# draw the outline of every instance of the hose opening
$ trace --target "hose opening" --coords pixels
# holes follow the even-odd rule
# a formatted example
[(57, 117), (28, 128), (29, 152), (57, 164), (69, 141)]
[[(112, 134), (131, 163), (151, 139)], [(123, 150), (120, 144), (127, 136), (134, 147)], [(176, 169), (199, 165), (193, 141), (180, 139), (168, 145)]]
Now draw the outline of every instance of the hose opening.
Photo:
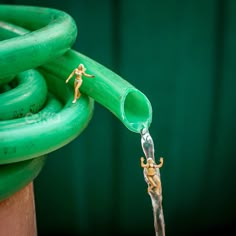
[(133, 90), (128, 92), (125, 98), (123, 103), (124, 107), (124, 119), (127, 120), (128, 125), (127, 123), (129, 129), (135, 132), (140, 132), (143, 127), (147, 127), (151, 124), (152, 110), (151, 105), (149, 101), (145, 95), (139, 91), (137, 90)]

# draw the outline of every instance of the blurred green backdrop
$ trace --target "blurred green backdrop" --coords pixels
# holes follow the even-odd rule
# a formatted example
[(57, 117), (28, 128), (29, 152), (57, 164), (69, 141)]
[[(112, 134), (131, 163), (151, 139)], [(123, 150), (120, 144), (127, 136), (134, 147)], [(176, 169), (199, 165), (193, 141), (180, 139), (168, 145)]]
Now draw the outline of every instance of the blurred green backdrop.
[[(208, 235), (213, 232), (221, 232), (225, 236), (234, 223), (236, 206), (235, 201), (235, 167), (236, 163), (235, 134), (235, 84), (236, 68), (235, 64), (236, 46), (236, 0), (148, 0), (144, 1), (134, 0), (69, 0), (65, 1), (47, 0), (8, 0), (0, 3), (35, 5), (60, 9), (70, 14), (75, 20), (78, 26), (78, 36), (74, 48), (116, 72), (146, 94), (153, 106), (153, 122), (149, 130), (155, 142), (156, 158), (164, 156), (164, 165), (161, 170), (163, 190), (163, 204), (166, 224), (167, 236), (176, 235)], [(94, 116), (90, 124), (81, 136), (68, 145), (49, 155), (47, 164), (35, 182), (35, 191), (38, 231), (38, 235), (112, 235), (116, 233), (120, 235), (154, 235), (152, 208), (143, 177), (139, 158), (143, 155), (140, 143), (140, 135), (130, 132), (107, 110), (96, 103)]]

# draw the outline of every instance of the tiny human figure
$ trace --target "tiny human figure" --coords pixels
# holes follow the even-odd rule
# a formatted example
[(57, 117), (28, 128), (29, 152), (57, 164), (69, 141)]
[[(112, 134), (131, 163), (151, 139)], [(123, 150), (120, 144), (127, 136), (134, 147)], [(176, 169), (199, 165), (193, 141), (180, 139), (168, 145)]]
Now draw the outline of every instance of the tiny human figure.
[(86, 69), (83, 64), (79, 64), (77, 68), (75, 68), (69, 76), (66, 81), (67, 84), (71, 78), (75, 75), (76, 79), (75, 77), (74, 84), (74, 101), (73, 99), (72, 103), (76, 103), (77, 99), (81, 96), (81, 94), (79, 90), (79, 89), (81, 86), (83, 81), (82, 79), (82, 75), (83, 75), (89, 78), (93, 78), (95, 77), (94, 75), (90, 75), (86, 73), (85, 72)]
[(160, 164), (157, 165), (152, 158), (148, 158), (146, 164), (144, 164), (144, 159), (145, 158), (141, 157), (141, 167), (145, 169), (145, 175), (146, 175), (149, 187), (148, 188), (148, 192), (153, 191), (153, 188), (156, 188), (156, 191), (159, 196), (161, 189), (161, 183), (159, 178), (156, 173), (156, 169), (159, 168), (161, 168), (163, 164), (163, 157), (160, 158)]

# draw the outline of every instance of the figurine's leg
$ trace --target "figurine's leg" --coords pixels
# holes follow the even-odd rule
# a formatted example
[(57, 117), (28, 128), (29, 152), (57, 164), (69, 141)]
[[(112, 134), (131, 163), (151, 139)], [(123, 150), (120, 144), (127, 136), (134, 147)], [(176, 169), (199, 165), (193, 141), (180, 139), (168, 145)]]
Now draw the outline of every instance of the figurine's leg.
[(160, 187), (160, 179), (155, 175), (154, 177), (153, 175), (153, 180), (155, 183), (156, 187)]
[(74, 95), (74, 101), (73, 99), (72, 103), (76, 103), (76, 95)]
[(153, 176), (147, 176), (148, 180), (150, 184), (149, 189), (148, 187), (148, 191), (151, 191), (155, 186), (156, 188), (156, 184), (153, 179)]
[(79, 90), (82, 84), (82, 80), (80, 80), (77, 84), (77, 98), (76, 96), (77, 100), (81, 95), (80, 90)]
[(74, 84), (74, 100), (71, 102), (74, 103), (76, 102), (77, 94), (77, 85), (78, 83), (75, 79)]
[(81, 95), (81, 94), (79, 90), (77, 92), (77, 100)]
[(161, 186), (160, 179), (156, 176), (154, 176), (154, 180), (156, 184), (156, 191), (158, 195), (160, 194), (161, 190)]
[(78, 98), (79, 98), (81, 94), (79, 90), (80, 86), (82, 85), (82, 81), (75, 81), (74, 88), (74, 99), (72, 103), (75, 103)]
[(148, 179), (150, 183), (153, 187), (156, 187), (156, 184), (153, 179), (153, 176), (148, 176)]

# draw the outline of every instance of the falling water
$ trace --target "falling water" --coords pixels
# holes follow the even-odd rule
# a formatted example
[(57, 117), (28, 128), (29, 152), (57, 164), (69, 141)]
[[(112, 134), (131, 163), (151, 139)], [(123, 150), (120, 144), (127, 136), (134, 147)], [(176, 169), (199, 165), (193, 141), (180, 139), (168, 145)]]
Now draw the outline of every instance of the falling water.
[[(156, 178), (159, 182), (159, 186), (154, 188), (149, 191), (148, 192), (149, 195), (151, 199), (153, 210), (154, 220), (154, 224), (156, 235), (157, 236), (165, 236), (165, 226), (163, 210), (162, 203), (162, 191), (160, 173), (159, 168), (155, 168), (155, 172)], [(154, 151), (154, 144), (151, 136), (147, 128), (143, 128), (141, 132), (141, 143), (143, 151), (147, 161), (150, 157), (156, 164), (155, 160)], [(150, 187), (150, 183), (146, 174), (146, 171), (144, 167), (144, 178), (149, 187), (148, 190)]]

